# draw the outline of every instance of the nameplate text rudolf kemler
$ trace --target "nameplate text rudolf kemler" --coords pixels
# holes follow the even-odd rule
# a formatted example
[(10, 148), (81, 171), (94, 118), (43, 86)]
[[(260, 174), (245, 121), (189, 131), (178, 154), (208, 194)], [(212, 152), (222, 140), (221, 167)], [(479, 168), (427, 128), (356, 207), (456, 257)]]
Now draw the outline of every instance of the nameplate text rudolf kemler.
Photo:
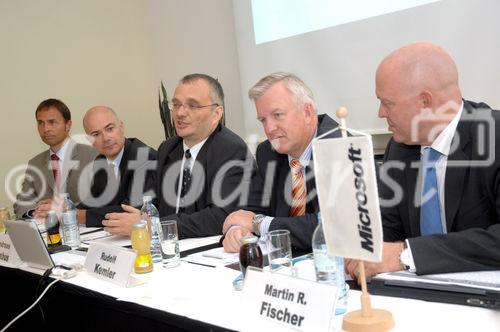
[(125, 287), (128, 286), (130, 274), (135, 260), (135, 252), (131, 250), (108, 244), (93, 242), (90, 245), (85, 262), (85, 268), (90, 274), (100, 279), (106, 280)]

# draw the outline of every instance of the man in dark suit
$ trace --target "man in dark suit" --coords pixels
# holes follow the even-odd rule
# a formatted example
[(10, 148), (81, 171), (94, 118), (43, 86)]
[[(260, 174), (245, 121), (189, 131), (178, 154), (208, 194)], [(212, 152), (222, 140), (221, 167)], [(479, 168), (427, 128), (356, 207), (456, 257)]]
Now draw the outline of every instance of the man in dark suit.
[[(380, 171), (381, 176), (379, 190), (381, 200), (384, 237), (383, 261), (379, 263), (365, 264), (367, 276), (377, 273), (406, 269), (423, 274), (500, 269), (500, 139), (500, 134), (495, 129), (500, 123), (500, 115), (485, 104), (479, 104), (463, 100), (458, 83), (458, 73), (455, 63), (441, 47), (427, 43), (416, 43), (396, 50), (383, 60), (376, 73), (376, 94), (380, 101), (379, 116), (386, 118), (393, 136), (386, 149), (385, 162)], [(357, 261), (349, 260), (345, 268), (353, 277), (357, 276)]]
[(93, 178), (90, 193), (78, 207), (77, 213), (79, 222), (88, 226), (101, 227), (107, 213), (114, 212), (124, 212), (120, 204), (127, 204), (138, 207), (142, 204), (143, 195), (154, 193), (156, 151), (136, 138), (125, 138), (123, 122), (119, 120), (116, 114), (111, 108), (104, 106), (96, 106), (87, 111), (83, 120), (84, 129), (93, 145), (100, 153), (95, 160), (93, 170)]
[[(310, 250), (312, 235), (317, 225), (317, 214), (319, 210), (312, 167), (312, 141), (314, 137), (325, 133), (337, 127), (337, 123), (327, 115), (317, 115), (312, 93), (301, 79), (291, 73), (274, 73), (263, 78), (250, 89), (249, 96), (255, 103), (257, 111), (257, 118), (262, 124), (268, 140), (258, 146), (256, 156), (258, 167), (258, 175), (252, 182), (248, 205), (245, 209), (234, 212), (225, 220), (224, 227), (225, 236), (223, 244), (226, 251), (235, 252), (239, 250), (241, 237), (254, 233), (264, 237), (270, 230), (285, 229), (290, 231), (293, 249)], [(337, 131), (326, 137), (337, 137), (341, 134)], [(299, 167), (295, 172), (294, 167)]]
[(81, 188), (89, 185), (90, 180), (84, 170), (88, 169), (87, 165), (91, 164), (98, 152), (91, 146), (77, 143), (69, 135), (72, 124), (70, 110), (63, 102), (57, 99), (48, 99), (41, 102), (38, 106), (35, 113), (38, 131), (42, 141), (51, 148), (37, 155), (29, 161), (21, 191), (17, 196), (14, 206), (15, 215), (19, 218), (44, 218), (48, 210), (53, 209), (53, 199), (56, 194), (66, 192), (70, 195), (71, 200), (78, 204), (81, 200), (80, 192), (86, 188)]
[[(202, 74), (193, 74), (183, 77), (176, 89), (170, 107), (177, 136), (168, 139), (161, 144), (158, 151), (156, 201), (162, 220), (176, 219), (180, 238), (186, 238), (217, 235), (221, 234), (223, 222), (227, 215), (241, 205), (242, 196), (246, 194), (254, 171), (254, 160), (243, 140), (220, 123), (224, 110), (224, 95), (220, 83), (212, 77)], [(105, 224), (107, 230), (117, 234), (130, 234), (132, 225), (139, 220), (140, 216), (138, 209), (123, 206), (127, 213), (110, 213)]]

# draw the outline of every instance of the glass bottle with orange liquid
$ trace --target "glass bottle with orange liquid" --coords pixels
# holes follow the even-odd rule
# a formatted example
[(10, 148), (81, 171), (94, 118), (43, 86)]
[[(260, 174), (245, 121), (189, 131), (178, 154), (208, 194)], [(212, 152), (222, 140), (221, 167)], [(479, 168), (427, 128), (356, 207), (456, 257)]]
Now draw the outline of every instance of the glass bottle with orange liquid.
[(135, 262), (134, 267), (136, 273), (147, 273), (153, 271), (153, 264), (151, 255), (150, 250), (150, 236), (148, 231), (146, 227), (146, 222), (142, 220), (137, 223), (133, 225), (131, 236), (132, 247), (136, 252), (136, 258)]

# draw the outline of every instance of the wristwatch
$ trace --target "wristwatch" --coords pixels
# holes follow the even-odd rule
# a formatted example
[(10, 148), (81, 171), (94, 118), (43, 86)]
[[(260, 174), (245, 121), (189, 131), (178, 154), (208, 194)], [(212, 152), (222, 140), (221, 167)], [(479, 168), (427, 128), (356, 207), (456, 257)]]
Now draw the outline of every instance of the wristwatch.
[(410, 253), (408, 248), (407, 247), (406, 241), (404, 241), (404, 247), (400, 254), (400, 262), (403, 266), (405, 271), (406, 270), (410, 270)]
[(265, 217), (265, 215), (261, 214), (257, 214), (253, 216), (252, 221), (253, 229), (253, 233), (260, 236), (260, 225), (264, 219)]

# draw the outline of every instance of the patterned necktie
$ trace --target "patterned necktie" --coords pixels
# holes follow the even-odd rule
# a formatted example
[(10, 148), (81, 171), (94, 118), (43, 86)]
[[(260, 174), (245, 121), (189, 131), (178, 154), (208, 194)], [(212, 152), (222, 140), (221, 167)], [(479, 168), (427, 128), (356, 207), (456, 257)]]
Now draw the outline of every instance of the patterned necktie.
[(441, 155), (438, 151), (431, 148), (424, 148), (422, 159), (423, 171), (423, 183), (421, 196), (420, 225), (421, 235), (439, 234), (443, 233), (441, 218), (441, 213), (435, 164)]
[(301, 216), (305, 214), (306, 204), (306, 189), (304, 177), (302, 171), (302, 166), (299, 159), (291, 159), (290, 163), (292, 178), (292, 203), (290, 211), (290, 216), (294, 217), (297, 216)]
[(185, 160), (184, 164), (182, 182), (181, 193), (180, 198), (181, 196), (181, 202), (179, 210), (183, 211), (185, 206), (184, 201), (184, 197), (190, 189), (191, 181), (192, 176), (190, 168), (191, 160), (191, 154), (189, 148), (187, 151), (186, 149), (184, 156), (185, 156)]
[(60, 176), (59, 161), (59, 157), (55, 154), (51, 154), (50, 159), (51, 157), (52, 163), (52, 169), (55, 183), (58, 188), (60, 187)]

